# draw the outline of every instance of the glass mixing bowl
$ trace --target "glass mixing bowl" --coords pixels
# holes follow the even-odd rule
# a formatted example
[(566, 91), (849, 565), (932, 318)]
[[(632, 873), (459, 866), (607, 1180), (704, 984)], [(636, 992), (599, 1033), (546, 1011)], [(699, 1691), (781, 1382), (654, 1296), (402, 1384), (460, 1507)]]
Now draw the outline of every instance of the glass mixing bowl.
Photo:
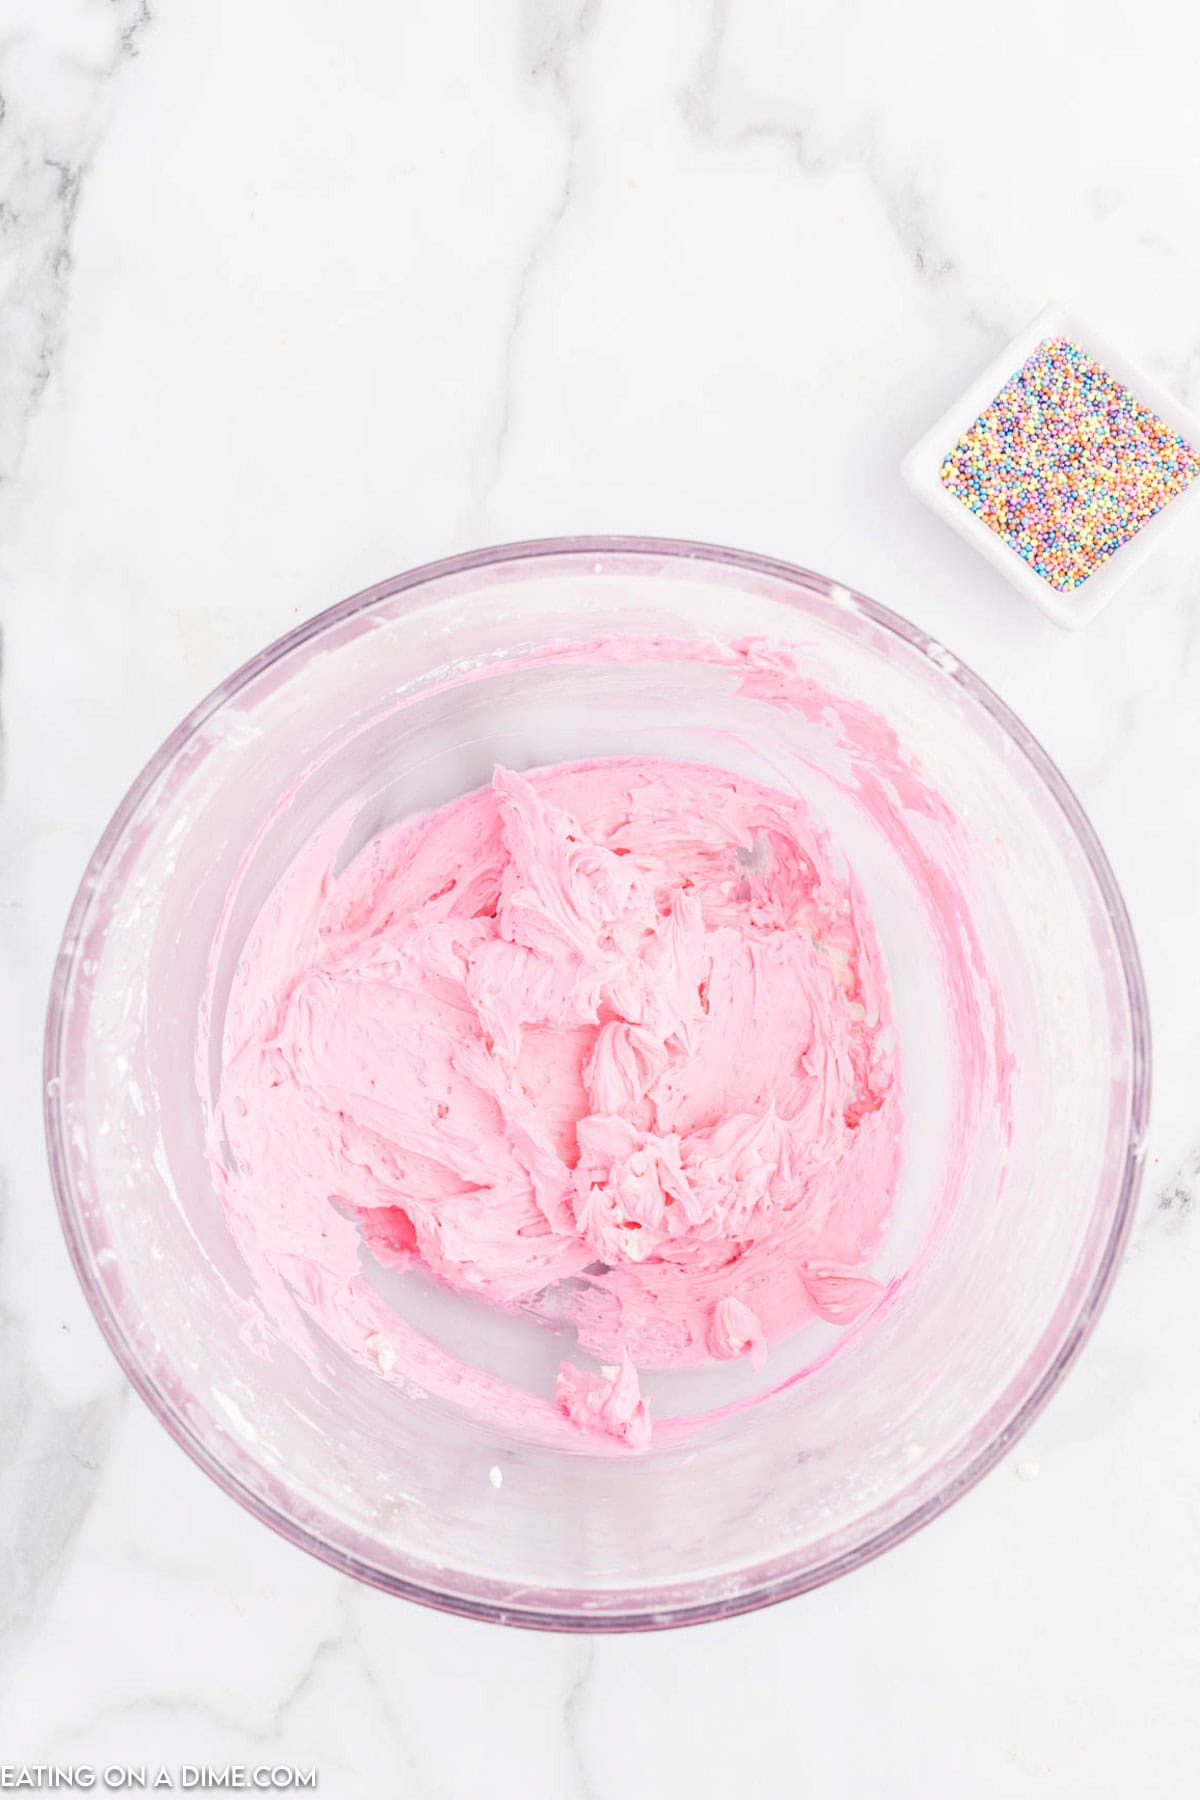
[[(46, 1052), (47, 1135), (58, 1203), (75, 1268), (102, 1329), (132, 1383), (193, 1460), (259, 1519), (339, 1569), (413, 1600), (489, 1620), (568, 1630), (641, 1629), (728, 1616), (795, 1594), (858, 1566), (933, 1518), (992, 1466), (1051, 1393), (1089, 1333), (1120, 1257), (1135, 1191), (1148, 1098), (1147, 1005), (1129, 921), (1106, 859), (1074, 796), (1038, 744), (988, 688), (925, 635), (876, 604), (815, 574), (748, 554), (668, 541), (602, 539), (534, 543), (458, 557), (381, 584), (306, 623), (239, 670), (176, 730), (132, 787), (98, 846), (71, 911), (53, 981)], [(388, 822), (480, 785), (496, 760), (518, 767), (633, 752), (724, 764), (803, 791), (848, 853), (872, 911), (893, 986), (907, 1117), (904, 1170), (882, 1262), (900, 1275), (874, 1316), (845, 1332), (819, 1325), (776, 1349), (761, 1375), (732, 1365), (647, 1376), (656, 1418), (675, 1422), (643, 1456), (529, 1442), (487, 1418), (372, 1375), (330, 1342), (316, 1373), (282, 1343), (256, 1349), (243, 1330), (250, 1278), (226, 1227), (204, 1151), (204, 1101), (215, 1071), (197, 1060), (198, 1026), (210, 1008), (213, 1041), (245, 935), (288, 858), (337, 809), (352, 808), (346, 856)], [(957, 824), (959, 881), (970, 902), (961, 962), (992, 971), (997, 1017), (975, 1021), (993, 1048), (965, 1119), (955, 1114), (951, 993), (927, 947), (919, 864), (931, 817), (896, 783), (875, 793), (913, 853), (903, 868), (846, 773), (835, 709), (787, 710), (716, 665), (662, 652), (662, 641), (749, 636), (792, 645), (806, 674), (894, 730), (901, 753)], [(548, 1393), (564, 1342), (547, 1328), (403, 1276), (389, 1298), (438, 1343), (534, 1392)], [(658, 640), (614, 663), (591, 654), (590, 643), (610, 635)], [(1011, 1129), (998, 1126), (1003, 1086)]]

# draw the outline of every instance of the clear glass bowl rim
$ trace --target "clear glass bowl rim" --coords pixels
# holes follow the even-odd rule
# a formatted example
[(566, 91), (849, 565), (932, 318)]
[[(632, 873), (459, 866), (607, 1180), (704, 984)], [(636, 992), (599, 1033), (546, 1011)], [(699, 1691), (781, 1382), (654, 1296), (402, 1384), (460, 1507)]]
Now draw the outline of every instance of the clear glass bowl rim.
[[(867, 1563), (936, 1518), (992, 1468), (1044, 1407), (1089, 1338), (1115, 1277), (1132, 1222), (1150, 1101), (1150, 1037), (1148, 1004), (1140, 959), (1125, 902), (1094, 828), (1063, 774), (1031, 732), (989, 686), (960, 660), (947, 667), (942, 644), (888, 608), (840, 582), (787, 561), (728, 547), (672, 538), (608, 535), (545, 538), (503, 544), (443, 558), (389, 578), (315, 614), (252, 657), (201, 700), (166, 739), (131, 784), (98, 841), (73, 900), (52, 974), (44, 1048), (44, 1118), (49, 1162), (57, 1209), (72, 1264), (100, 1330), (127, 1379), (172, 1438), (221, 1489), (272, 1530), (330, 1566), (383, 1591), (459, 1616), (542, 1630), (596, 1634), (661, 1629), (737, 1616), (807, 1592)], [(84, 922), (93, 897), (141, 802), (208, 719), (236, 693), (282, 658), (355, 614), (407, 594), (411, 607), (428, 584), (481, 568), (570, 557), (675, 559), (737, 569), (830, 597), (913, 648), (990, 715), (1041, 781), (1077, 841), (1101, 896), (1119, 953), (1131, 1027), (1130, 1128), (1116, 1204), (1097, 1271), (1053, 1362), (1038, 1375), (1004, 1427), (945, 1486), (902, 1518), (833, 1559), (790, 1575), (774, 1573), (780, 1559), (768, 1558), (762, 1583), (728, 1595), (665, 1606), (647, 1603), (597, 1615), (584, 1609), (548, 1608), (526, 1611), (398, 1577), (328, 1542), (251, 1491), (215, 1456), (137, 1356), (90, 1260), (77, 1191), (66, 1152), (63, 1094), (63, 1041), (66, 1007)]]

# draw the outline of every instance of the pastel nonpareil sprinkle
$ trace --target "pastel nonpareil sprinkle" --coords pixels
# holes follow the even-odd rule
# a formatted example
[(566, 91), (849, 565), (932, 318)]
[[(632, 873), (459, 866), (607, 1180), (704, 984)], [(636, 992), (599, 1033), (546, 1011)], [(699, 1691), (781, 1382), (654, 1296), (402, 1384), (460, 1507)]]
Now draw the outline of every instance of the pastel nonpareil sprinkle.
[(1040, 343), (941, 464), (941, 483), (1058, 592), (1079, 587), (1200, 474), (1200, 454), (1073, 340), (1054, 336)]

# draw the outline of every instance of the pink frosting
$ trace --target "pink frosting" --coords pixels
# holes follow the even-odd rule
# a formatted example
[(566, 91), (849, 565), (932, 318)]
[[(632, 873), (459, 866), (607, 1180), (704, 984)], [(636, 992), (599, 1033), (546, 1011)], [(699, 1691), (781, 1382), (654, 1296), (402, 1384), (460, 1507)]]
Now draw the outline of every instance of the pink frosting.
[[(213, 1150), (235, 1234), (254, 1259), (268, 1316), (294, 1305), (391, 1379), (429, 1380), (432, 1347), (381, 1303), (368, 1278), (371, 1259), (402, 1270), (416, 1264), (456, 1290), (573, 1325), (582, 1348), (611, 1367), (597, 1376), (562, 1364), (554, 1404), (573, 1425), (641, 1448), (651, 1430), (636, 1371), (746, 1355), (758, 1367), (772, 1344), (812, 1317), (847, 1325), (881, 1292), (866, 1268), (887, 1221), (900, 1155), (900, 1114), (886, 986), (877, 948), (854, 884), (800, 800), (713, 767), (631, 758), (518, 773), (497, 768), (491, 786), (377, 836), (339, 876), (331, 873), (336, 838), (322, 835), (289, 867), (251, 934), (228, 1014)], [(480, 1377), (474, 1399), (519, 1417), (522, 1406), (502, 1383)]]
[(767, 1345), (761, 1322), (755, 1312), (736, 1296), (730, 1295), (719, 1300), (713, 1309), (708, 1338), (708, 1346), (713, 1356), (722, 1359), (735, 1358), (747, 1352), (755, 1370), (766, 1363)]
[(565, 1360), (560, 1366), (555, 1386), (555, 1400), (563, 1414), (574, 1424), (585, 1430), (595, 1430), (623, 1440), (633, 1450), (644, 1449), (650, 1440), (651, 1426), (648, 1402), (641, 1396), (637, 1369), (626, 1356), (619, 1366), (602, 1366), (598, 1374), (583, 1371)]

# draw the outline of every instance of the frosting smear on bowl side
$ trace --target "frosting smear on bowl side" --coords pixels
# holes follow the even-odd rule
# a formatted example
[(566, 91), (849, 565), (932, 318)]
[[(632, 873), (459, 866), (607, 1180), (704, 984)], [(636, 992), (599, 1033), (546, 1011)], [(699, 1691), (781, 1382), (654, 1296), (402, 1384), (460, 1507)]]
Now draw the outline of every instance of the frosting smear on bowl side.
[(901, 1113), (885, 972), (859, 893), (801, 800), (721, 769), (667, 760), (635, 758), (495, 773), (490, 786), (381, 833), (336, 875), (328, 841), (315, 841), (286, 871), (251, 933), (226, 1020), (214, 1153), (231, 1222), (275, 1289), (390, 1378), (429, 1378), (429, 1342), (388, 1312), (364, 1274), (371, 1262), (424, 1271), (461, 1293), (572, 1325), (600, 1372), (561, 1365), (554, 1403), (572, 1425), (641, 1449), (651, 1430), (636, 1371), (746, 1356), (759, 1367), (772, 1344), (815, 1316), (842, 1325), (860, 1316), (880, 1292), (867, 1267), (887, 1222), (900, 1159)]

